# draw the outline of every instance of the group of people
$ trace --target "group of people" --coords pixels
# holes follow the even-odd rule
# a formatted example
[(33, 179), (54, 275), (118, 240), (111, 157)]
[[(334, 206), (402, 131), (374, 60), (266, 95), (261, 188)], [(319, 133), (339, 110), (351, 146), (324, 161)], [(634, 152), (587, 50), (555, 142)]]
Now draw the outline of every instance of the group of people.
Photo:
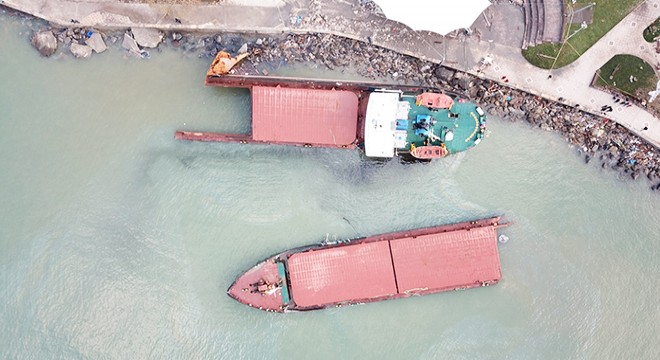
[[(616, 94), (612, 96), (614, 103), (619, 104), (626, 107), (631, 107), (632, 105), (631, 101), (625, 98), (620, 97)], [(608, 104), (604, 104), (600, 109), (602, 113), (606, 113), (611, 112), (613, 111), (613, 107)]]
[(626, 99), (620, 98), (616, 95), (613, 95), (613, 99), (615, 103), (619, 103), (624, 106), (628, 107), (632, 106), (632, 103)]

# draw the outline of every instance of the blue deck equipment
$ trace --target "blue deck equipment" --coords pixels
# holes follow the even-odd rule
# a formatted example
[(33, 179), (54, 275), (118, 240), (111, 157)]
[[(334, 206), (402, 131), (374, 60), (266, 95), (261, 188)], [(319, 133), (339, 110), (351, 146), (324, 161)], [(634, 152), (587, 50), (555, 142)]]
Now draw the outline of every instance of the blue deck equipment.
[(425, 122), (430, 123), (431, 119), (431, 116), (427, 114), (418, 114), (414, 122), (417, 123)]
[(400, 119), (396, 121), (396, 130), (407, 130), (408, 128), (409, 121), (408, 120)]

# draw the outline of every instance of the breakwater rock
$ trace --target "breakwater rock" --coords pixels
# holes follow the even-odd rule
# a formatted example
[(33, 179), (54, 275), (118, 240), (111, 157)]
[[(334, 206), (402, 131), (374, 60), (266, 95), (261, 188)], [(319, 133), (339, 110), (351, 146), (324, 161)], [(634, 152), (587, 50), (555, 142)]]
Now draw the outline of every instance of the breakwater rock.
[(92, 54), (92, 49), (90, 46), (78, 44), (79, 43), (72, 43), (70, 46), (70, 50), (73, 55), (77, 58), (87, 58), (91, 56)]
[[(508, 121), (523, 121), (537, 128), (562, 134), (586, 162), (599, 161), (602, 168), (615, 170), (624, 178), (636, 179), (642, 177), (648, 179), (652, 190), (660, 190), (660, 151), (623, 127), (602, 117), (583, 112), (579, 108), (552, 101), (505, 86), (500, 83), (488, 80), (379, 47), (370, 43), (324, 34), (285, 34), (281, 36), (258, 37), (254, 35), (228, 34), (190, 34), (179, 32), (173, 32), (163, 35), (164, 44), (202, 58), (212, 59), (219, 50), (237, 53), (241, 50), (248, 50), (252, 55), (236, 70), (241, 73), (258, 74), (268, 74), (279, 67), (297, 63), (312, 64), (330, 69), (342, 70), (347, 69), (365, 78), (439, 88), (477, 102), (488, 112)], [(47, 30), (62, 44), (78, 43), (84, 45), (97, 30), (70, 28)], [(100, 34), (103, 40), (112, 44), (127, 38), (135, 42), (129, 29), (125, 31)], [(145, 55), (144, 45), (136, 46), (131, 51)]]
[(488, 81), (476, 79), (474, 83), (475, 100), (481, 103), (488, 112), (510, 121), (524, 121), (537, 128), (562, 134), (568, 143), (576, 147), (578, 154), (584, 157), (584, 162), (599, 161), (602, 168), (615, 170), (623, 176), (631, 178), (646, 177), (650, 183), (652, 190), (660, 190), (660, 151), (622, 126), (605, 118), (580, 111), (574, 107), (544, 99)]
[(331, 69), (349, 67), (360, 75), (368, 78), (417, 84), (440, 88), (470, 99), (482, 105), (486, 111), (508, 121), (523, 121), (537, 128), (562, 134), (568, 143), (576, 147), (578, 153), (588, 163), (593, 160), (600, 162), (602, 168), (613, 169), (626, 178), (646, 177), (654, 190), (660, 190), (660, 151), (620, 125), (605, 118), (584, 112), (577, 107), (541, 98), (535, 95), (507, 87), (502, 84), (404, 55), (363, 42), (321, 34), (289, 35), (280, 39), (265, 38), (256, 40), (248, 46), (253, 55), (238, 71), (242, 73), (257, 73), (261, 63), (271, 63), (283, 60), (288, 63), (315, 63)]
[(577, 107), (545, 99), (535, 95), (507, 87), (502, 84), (401, 54), (363, 42), (321, 34), (289, 35), (280, 39), (265, 38), (251, 43), (249, 48), (254, 55), (248, 58), (248, 63), (237, 71), (256, 73), (261, 61), (270, 63), (283, 60), (287, 62), (315, 63), (331, 69), (349, 67), (360, 75), (372, 79), (395, 81), (439, 88), (470, 99), (482, 105), (487, 112), (510, 121), (523, 121), (537, 128), (562, 134), (568, 143), (574, 146), (587, 163), (593, 160), (600, 161), (601, 167), (615, 170), (625, 177), (636, 179), (642, 176), (647, 178), (653, 190), (660, 190), (660, 151), (620, 125), (605, 118), (584, 112)]
[(46, 30), (35, 33), (32, 37), (31, 42), (33, 46), (37, 49), (42, 56), (48, 57), (55, 53), (56, 49), (57, 51), (58, 43), (52, 31)]

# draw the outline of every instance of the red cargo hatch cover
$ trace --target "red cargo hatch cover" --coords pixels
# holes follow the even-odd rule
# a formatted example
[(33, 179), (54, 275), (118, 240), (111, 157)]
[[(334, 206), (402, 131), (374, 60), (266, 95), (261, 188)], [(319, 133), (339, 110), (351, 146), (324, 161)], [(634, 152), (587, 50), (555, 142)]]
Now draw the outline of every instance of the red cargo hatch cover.
[(354, 93), (348, 91), (320, 90), (254, 86), (252, 90), (252, 135), (254, 140), (267, 142), (308, 144), (340, 147), (354, 143), (356, 139), (358, 99)]
[(436, 290), (448, 289), (471, 285), (487, 281), (499, 280), (501, 276), (496, 237), (496, 230), (493, 226), (468, 230), (461, 230), (453, 232), (420, 236), (414, 239), (406, 238), (391, 241), (392, 255), (396, 272), (399, 290), (402, 293), (407, 291), (423, 289)]
[(356, 299), (367, 299), (377, 297), (395, 295), (397, 292), (388, 241), (377, 242), (311, 251), (292, 255), (288, 260), (288, 265), (291, 287), (291, 296), (298, 307), (309, 307)]

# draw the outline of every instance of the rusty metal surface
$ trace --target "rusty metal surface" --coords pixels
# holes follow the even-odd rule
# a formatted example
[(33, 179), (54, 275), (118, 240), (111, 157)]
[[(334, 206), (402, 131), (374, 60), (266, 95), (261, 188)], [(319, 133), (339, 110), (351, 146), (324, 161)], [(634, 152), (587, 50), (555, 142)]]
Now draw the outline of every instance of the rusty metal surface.
[[(358, 81), (331, 79), (320, 79), (289, 77), (275, 76), (247, 75), (223, 75), (221, 76), (207, 76), (205, 82), (207, 86), (236, 87), (251, 88), (255, 86), (264, 86), (298, 88), (312, 89), (341, 90), (353, 91), (357, 93), (375, 89), (386, 89), (408, 91), (415, 92), (424, 89), (418, 85), (408, 85), (385, 83), (378, 83), (374, 82), (370, 83)], [(440, 89), (434, 89), (434, 91), (440, 91)]]
[(175, 139), (180, 140), (194, 141), (211, 142), (248, 142), (252, 140), (251, 136), (247, 134), (230, 134), (224, 133), (204, 132), (176, 131), (175, 135)]

